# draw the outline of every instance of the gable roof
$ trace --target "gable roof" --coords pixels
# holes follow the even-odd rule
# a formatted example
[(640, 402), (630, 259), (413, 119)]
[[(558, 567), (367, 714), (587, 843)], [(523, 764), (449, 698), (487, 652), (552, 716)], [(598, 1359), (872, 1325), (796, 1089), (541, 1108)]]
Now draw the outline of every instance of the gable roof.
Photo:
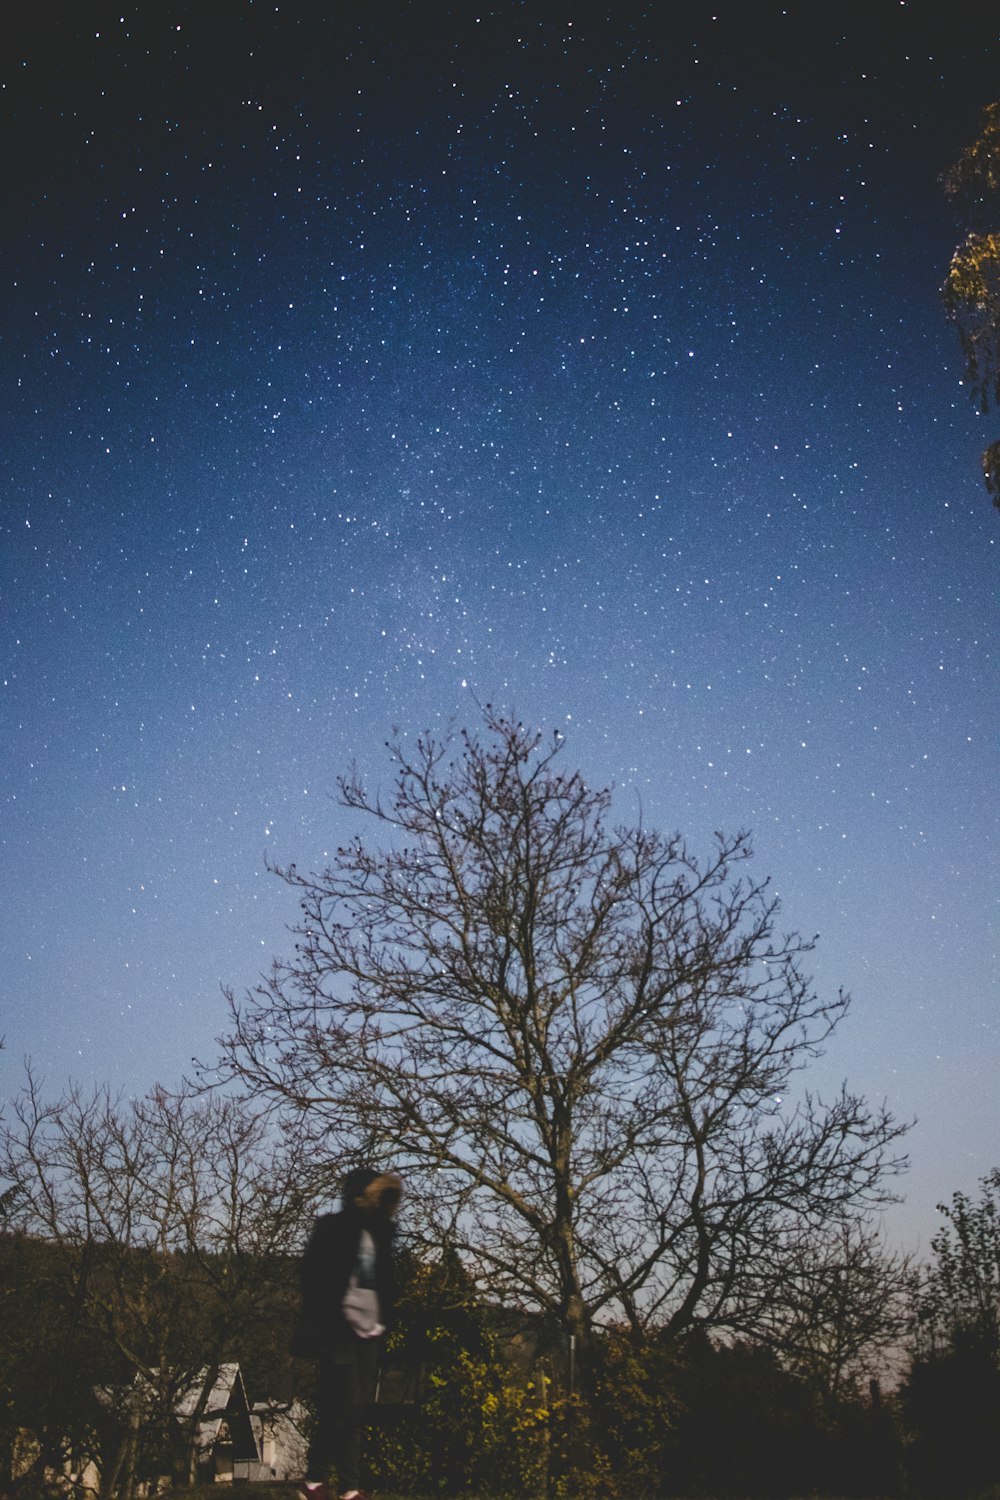
[[(257, 1432), (251, 1419), (249, 1403), (240, 1367), (236, 1361), (218, 1365), (197, 1428), (197, 1446), (204, 1453), (210, 1453), (218, 1443), (225, 1424), (236, 1457), (242, 1460), (260, 1460), (260, 1447)], [(106, 1404), (151, 1409), (154, 1399), (153, 1381), (142, 1372), (136, 1372), (130, 1387), (101, 1387), (97, 1394)], [(205, 1366), (192, 1376), (173, 1405), (174, 1416), (181, 1422), (192, 1419), (197, 1409), (211, 1369)], [(154, 1379), (159, 1371), (155, 1369), (150, 1372)]]

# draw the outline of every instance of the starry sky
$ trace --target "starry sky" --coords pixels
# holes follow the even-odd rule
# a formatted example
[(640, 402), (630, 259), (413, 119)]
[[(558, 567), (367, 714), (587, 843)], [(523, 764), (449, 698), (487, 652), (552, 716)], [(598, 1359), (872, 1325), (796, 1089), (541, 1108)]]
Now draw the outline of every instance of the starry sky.
[(960, 228), (937, 179), (975, 130), (1000, 78), (1000, 26), (982, 14), (879, 0), (869, 7), (371, 3), (43, 4), (8, 29), (0, 69), (6, 126), (0, 473), (0, 733), (3, 742), (1, 1095), (18, 1088), (29, 1055), (54, 1094), (71, 1078), (138, 1094), (210, 1056), (227, 1017), (220, 984), (244, 988), (289, 944), (296, 903), (264, 858), (317, 868), (349, 830), (333, 785), (352, 758), (385, 783), (388, 734), (476, 722), (485, 701), (566, 736), (566, 760), (616, 790), (617, 813), (706, 841), (714, 829), (753, 829), (757, 872), (772, 874), (788, 926), (821, 936), (813, 968), (820, 989), (853, 991), (855, 1007), (809, 1083), (828, 1093), (842, 1080), (917, 1123), (908, 1141), (914, 1165), (888, 1227), (901, 1244), (925, 1251), (939, 1201), (1000, 1163), (996, 608), (999, 520), (982, 486), (977, 455), (994, 434), (972, 406), (938, 291)]

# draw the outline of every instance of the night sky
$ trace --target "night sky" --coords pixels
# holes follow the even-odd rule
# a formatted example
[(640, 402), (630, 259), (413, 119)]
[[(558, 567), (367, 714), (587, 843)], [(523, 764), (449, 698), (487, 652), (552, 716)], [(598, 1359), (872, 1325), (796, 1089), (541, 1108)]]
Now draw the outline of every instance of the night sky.
[(332, 797), (336, 775), (354, 758), (385, 784), (389, 733), (476, 723), (483, 702), (565, 735), (567, 764), (616, 787), (617, 813), (705, 842), (714, 829), (752, 828), (759, 874), (772, 874), (787, 925), (821, 937), (813, 968), (821, 990), (851, 989), (856, 1005), (810, 1084), (829, 1093), (840, 1080), (914, 1118), (906, 1205), (889, 1219), (899, 1242), (926, 1250), (938, 1202), (1000, 1163), (996, 605), (1000, 522), (982, 486), (977, 454), (996, 433), (970, 402), (938, 292), (960, 227), (938, 181), (1000, 89), (1000, 27), (960, 6), (769, 6), (541, 5), (154, 3), (32, 5), (6, 35), (0, 67), (6, 123), (0, 477), (3, 798), (0, 1094), (17, 1089), (29, 1054), (55, 1094), (70, 1078), (139, 1094), (209, 1057), (227, 1018), (220, 983), (243, 989), (289, 945), (295, 895), (265, 869), (265, 856), (315, 869), (352, 828)]

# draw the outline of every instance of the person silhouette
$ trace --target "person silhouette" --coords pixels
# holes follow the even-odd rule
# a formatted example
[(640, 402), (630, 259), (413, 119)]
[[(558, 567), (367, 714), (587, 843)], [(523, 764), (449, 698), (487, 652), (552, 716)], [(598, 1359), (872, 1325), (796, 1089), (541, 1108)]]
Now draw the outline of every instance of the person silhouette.
[(374, 1395), (381, 1343), (392, 1316), (394, 1293), (392, 1244), (396, 1233), (395, 1217), (403, 1193), (400, 1175), (364, 1167), (349, 1171), (342, 1185), (342, 1210), (316, 1218), (301, 1264), (302, 1313), (292, 1343), (292, 1353), (317, 1360), (316, 1421), (307, 1461), (307, 1475), (299, 1489), (305, 1500), (330, 1500), (329, 1477), (335, 1472), (340, 1500), (369, 1500), (360, 1486), (360, 1436), (365, 1410)]

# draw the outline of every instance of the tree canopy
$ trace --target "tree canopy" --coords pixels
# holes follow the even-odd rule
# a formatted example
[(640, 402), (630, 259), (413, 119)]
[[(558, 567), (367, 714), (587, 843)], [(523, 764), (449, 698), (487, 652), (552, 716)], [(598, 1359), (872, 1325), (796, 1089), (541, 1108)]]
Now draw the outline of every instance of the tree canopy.
[(381, 830), (381, 846), (356, 837), (319, 873), (279, 870), (301, 899), (295, 949), (254, 992), (230, 999), (232, 1025), (222, 1042), (226, 1068), (311, 1143), (316, 1160), (388, 1159), (408, 1176), (409, 1226), (453, 1247), (491, 1294), (553, 1315), (584, 1342), (595, 1320), (619, 1320), (634, 1328), (751, 1327), (775, 1299), (791, 1258), (822, 1231), (856, 1223), (889, 1197), (901, 1126), (844, 1088), (827, 1104), (805, 1093), (792, 1105), (785, 1096), (795, 1074), (817, 1055), (848, 1006), (846, 995), (818, 998), (802, 968), (812, 944), (777, 928), (778, 902), (748, 871), (748, 838), (719, 835), (707, 856), (698, 858), (680, 835), (610, 824), (611, 794), (561, 766), (564, 745), (487, 710), (483, 730), (392, 742), (392, 790), (372, 793), (355, 769), (338, 783), (343, 806)]
[(926, 1276), (921, 1303), (922, 1330), (929, 1349), (939, 1352), (971, 1344), (984, 1347), (995, 1357), (1000, 1351), (1000, 1169), (995, 1169), (980, 1180), (981, 1196), (977, 1203), (961, 1191), (954, 1192), (951, 1203), (937, 1205), (945, 1221), (930, 1242), (935, 1261)]
[[(1000, 100), (984, 108), (980, 134), (961, 154), (943, 178), (945, 190), (959, 207), (968, 230), (953, 254), (942, 292), (947, 314), (956, 324), (966, 360), (966, 375), (974, 398), (984, 414), (1000, 408)], [(1000, 439), (988, 445), (981, 456), (986, 485), (995, 506), (1000, 509)]]
[(923, 1277), (913, 1331), (912, 1361), (902, 1390), (903, 1410), (913, 1435), (911, 1464), (921, 1493), (944, 1497), (985, 1493), (1000, 1477), (1000, 1429), (995, 1418), (1000, 1399), (1000, 1170), (996, 1168), (981, 1179), (979, 1201), (957, 1190), (949, 1203), (937, 1205), (945, 1221), (930, 1243), (934, 1259)]

